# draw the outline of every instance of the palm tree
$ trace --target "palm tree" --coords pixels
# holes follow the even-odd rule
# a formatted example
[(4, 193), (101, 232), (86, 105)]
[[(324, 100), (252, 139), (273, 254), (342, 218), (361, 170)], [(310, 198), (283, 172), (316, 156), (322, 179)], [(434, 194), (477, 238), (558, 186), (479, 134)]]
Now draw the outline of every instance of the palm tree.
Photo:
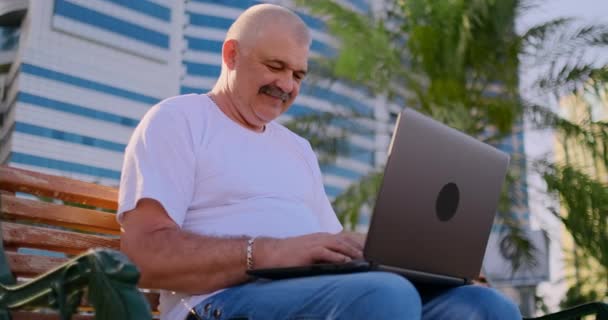
[[(529, 66), (540, 70), (540, 75), (531, 86), (543, 98), (525, 102), (525, 110), (538, 128), (553, 128), (560, 143), (562, 156), (552, 161), (543, 160), (533, 163), (537, 171), (542, 174), (549, 191), (560, 199), (562, 210), (550, 208), (554, 215), (560, 219), (573, 238), (575, 243), (574, 260), (575, 271), (573, 276), (575, 281), (562, 304), (564, 307), (608, 296), (608, 118), (601, 119), (594, 115), (599, 107), (608, 114), (608, 56), (590, 62), (584, 55), (608, 46), (608, 26), (603, 24), (587, 25), (572, 18), (560, 18), (531, 28), (522, 37), (526, 41), (523, 53), (529, 60)], [(547, 106), (552, 99), (562, 102), (560, 113), (551, 112)], [(580, 271), (587, 268), (587, 274)], [(592, 282), (592, 287), (584, 287)]]
[[(514, 20), (520, 12), (529, 8), (527, 3), (517, 0), (455, 1), (429, 0), (387, 1), (384, 9), (373, 14), (359, 14), (329, 0), (300, 1), (325, 20), (328, 30), (341, 44), (335, 57), (321, 59), (315, 63), (316, 73), (365, 88), (373, 93), (418, 109), (447, 124), (489, 143), (498, 144), (522, 123), (524, 115), (528, 116), (538, 128), (553, 128), (565, 139), (585, 148), (604, 169), (608, 162), (607, 150), (608, 124), (591, 119), (577, 122), (561, 117), (551, 108), (548, 100), (528, 101), (519, 96), (518, 68), (545, 65), (546, 70), (532, 88), (559, 96), (573, 91), (576, 95), (605, 93), (608, 74), (606, 64), (592, 65), (581, 59), (578, 53), (589, 47), (599, 47), (608, 45), (608, 29), (605, 25), (577, 26), (574, 19), (557, 19), (531, 28), (521, 35), (514, 33)], [(606, 183), (588, 175), (567, 159), (561, 162), (539, 161), (532, 166), (545, 177), (550, 191), (558, 195), (571, 214), (563, 216), (556, 212), (574, 236), (577, 244), (607, 268), (608, 238), (606, 225), (608, 217)], [(516, 252), (512, 261), (515, 270), (523, 264), (534, 263), (534, 247), (524, 235), (519, 221), (510, 214), (510, 207), (521, 195), (516, 188), (506, 188), (500, 210), (499, 218), (506, 231), (506, 244)], [(361, 207), (372, 203), (381, 178), (380, 173), (372, 173), (337, 197), (333, 203), (342, 220), (352, 226), (356, 223)], [(525, 166), (525, 155), (514, 153), (514, 169)], [(508, 180), (513, 184), (522, 178), (517, 170), (511, 170)]]

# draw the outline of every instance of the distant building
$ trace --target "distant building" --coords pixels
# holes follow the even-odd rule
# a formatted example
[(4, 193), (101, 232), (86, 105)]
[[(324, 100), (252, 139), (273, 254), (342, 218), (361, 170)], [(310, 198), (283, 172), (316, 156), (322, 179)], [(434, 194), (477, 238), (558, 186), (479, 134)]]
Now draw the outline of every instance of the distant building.
[(105, 184), (116, 185), (120, 177), (123, 150), (136, 124), (149, 107), (164, 98), (178, 93), (181, 64), (179, 59), (182, 27), (180, 15), (176, 14), (184, 4), (177, 2), (171, 7), (150, 1), (58, 1), (20, 1), (27, 4), (27, 11), (20, 25), (19, 38), (15, 56), (6, 75), (2, 105), (2, 127), (3, 139), (8, 139), (1, 152), (11, 152), (4, 160), (14, 166), (64, 175)]
[[(164, 98), (183, 93), (204, 93), (210, 89), (219, 73), (221, 43), (230, 24), (244, 9), (258, 2), (246, 0), (234, 1), (179, 1), (145, 0), (134, 1), (90, 0), (16, 1), (0, 2), (0, 63), (4, 69), (1, 104), (1, 161), (19, 167), (59, 174), (110, 185), (118, 185), (124, 149), (133, 130), (144, 113), (153, 105)], [(350, 184), (374, 168), (377, 146), (375, 135), (378, 126), (372, 121), (356, 123), (357, 133), (349, 134), (344, 143), (348, 152), (338, 157), (335, 163), (323, 165), (326, 191), (333, 198)], [(353, 109), (372, 118), (377, 102), (359, 90), (338, 83), (328, 86), (324, 80), (306, 82), (296, 103), (279, 121), (286, 122), (301, 115)], [(336, 42), (324, 31), (322, 22), (302, 12), (298, 11), (313, 31), (312, 55), (331, 54)], [(352, 120), (336, 121), (335, 129), (353, 127)], [(352, 7), (363, 6), (363, 1), (355, 1)], [(390, 126), (380, 125), (381, 130), (390, 131)]]

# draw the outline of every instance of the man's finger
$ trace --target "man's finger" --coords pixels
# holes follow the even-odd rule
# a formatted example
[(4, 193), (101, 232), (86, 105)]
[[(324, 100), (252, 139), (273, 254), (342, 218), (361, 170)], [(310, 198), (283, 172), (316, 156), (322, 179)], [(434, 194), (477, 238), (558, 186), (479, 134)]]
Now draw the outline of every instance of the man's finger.
[(338, 252), (325, 248), (320, 248), (320, 250), (315, 254), (314, 258), (315, 262), (339, 263), (343, 263), (350, 262), (352, 259), (348, 256)]
[(338, 252), (351, 258), (356, 259), (362, 259), (362, 250), (354, 246), (346, 240), (337, 236), (332, 239), (326, 244), (326, 248), (327, 248), (333, 251)]
[(351, 245), (360, 250), (363, 250), (364, 246), (364, 242), (365, 240), (363, 235), (354, 233), (352, 232), (343, 232), (338, 235), (346, 241), (348, 241)]

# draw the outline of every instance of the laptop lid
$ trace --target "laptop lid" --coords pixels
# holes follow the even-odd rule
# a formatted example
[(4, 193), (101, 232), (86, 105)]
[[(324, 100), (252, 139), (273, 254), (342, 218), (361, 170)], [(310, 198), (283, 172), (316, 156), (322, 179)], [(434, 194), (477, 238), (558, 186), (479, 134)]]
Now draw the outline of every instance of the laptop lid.
[(389, 149), (389, 153), (383, 181), (377, 199), (368, 233), (364, 251), (365, 258), (373, 263), (403, 269), (467, 279), (476, 278), (479, 274), (509, 161), (507, 154), (411, 109), (406, 109), (399, 115)]

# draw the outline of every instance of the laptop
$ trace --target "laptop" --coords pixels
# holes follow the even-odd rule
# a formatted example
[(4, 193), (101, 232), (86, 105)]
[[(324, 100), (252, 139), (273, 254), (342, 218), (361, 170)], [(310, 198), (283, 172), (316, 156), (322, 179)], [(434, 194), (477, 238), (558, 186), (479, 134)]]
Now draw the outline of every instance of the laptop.
[(248, 274), (258, 278), (279, 279), (317, 275), (372, 271), (388, 271), (403, 275), (414, 283), (456, 286), (466, 284), (479, 276), (486, 247), (509, 162), (509, 155), (409, 108), (399, 114), (390, 144), (383, 180), (377, 198), (363, 250), (364, 259), (341, 264), (326, 263), (304, 266), (249, 270)]

